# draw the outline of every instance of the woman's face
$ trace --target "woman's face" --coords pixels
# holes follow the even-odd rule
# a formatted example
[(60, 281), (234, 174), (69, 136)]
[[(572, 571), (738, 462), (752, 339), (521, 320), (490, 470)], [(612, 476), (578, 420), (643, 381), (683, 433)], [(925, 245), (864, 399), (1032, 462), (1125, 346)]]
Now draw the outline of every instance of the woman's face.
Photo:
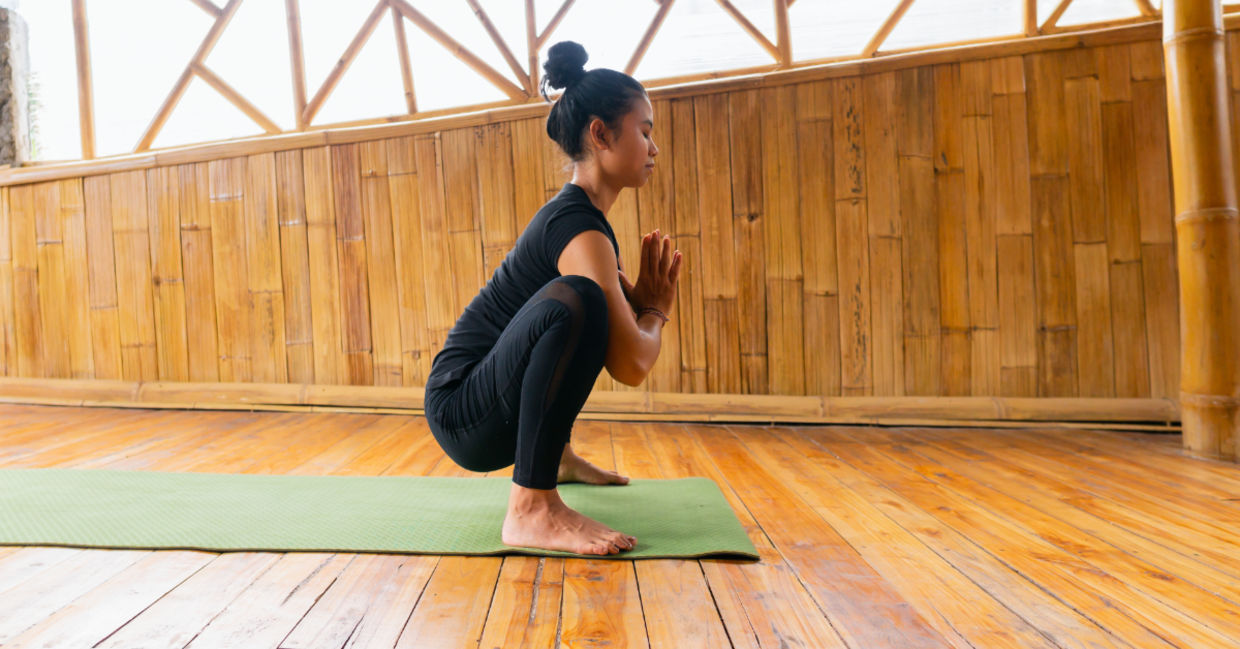
[(647, 182), (654, 169), (654, 159), (658, 152), (651, 133), (653, 126), (653, 109), (648, 99), (644, 95), (633, 102), (632, 107), (622, 119), (619, 128), (610, 134), (609, 147), (599, 152), (599, 162), (605, 174), (616, 180), (619, 186), (628, 187), (641, 187)]

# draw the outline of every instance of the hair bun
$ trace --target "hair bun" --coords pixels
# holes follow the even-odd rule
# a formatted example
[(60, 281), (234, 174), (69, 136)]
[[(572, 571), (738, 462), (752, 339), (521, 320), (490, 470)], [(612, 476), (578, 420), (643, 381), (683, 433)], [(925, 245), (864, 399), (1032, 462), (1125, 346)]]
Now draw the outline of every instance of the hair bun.
[(584, 64), (588, 61), (588, 56), (583, 46), (573, 41), (562, 41), (552, 46), (548, 52), (548, 59), (544, 64), (545, 78), (547, 85), (554, 89), (565, 89), (573, 85), (585, 75)]

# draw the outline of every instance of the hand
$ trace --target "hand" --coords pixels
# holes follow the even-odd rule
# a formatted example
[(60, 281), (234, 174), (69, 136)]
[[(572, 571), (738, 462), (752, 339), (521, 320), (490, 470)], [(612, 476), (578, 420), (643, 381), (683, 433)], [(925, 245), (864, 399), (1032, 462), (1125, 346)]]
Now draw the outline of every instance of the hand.
[(675, 301), (676, 291), (683, 254), (678, 250), (673, 250), (669, 236), (662, 236), (657, 229), (643, 237), (639, 268), (639, 276), (634, 284), (623, 271), (618, 271), (622, 290), (635, 311), (647, 307), (653, 307), (666, 314), (670, 311)]

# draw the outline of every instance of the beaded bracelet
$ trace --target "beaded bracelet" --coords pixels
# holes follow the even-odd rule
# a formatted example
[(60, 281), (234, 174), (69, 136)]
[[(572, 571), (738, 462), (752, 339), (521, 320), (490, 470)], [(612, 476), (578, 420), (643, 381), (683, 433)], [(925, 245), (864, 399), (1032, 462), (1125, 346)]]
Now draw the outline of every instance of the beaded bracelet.
[(662, 320), (662, 324), (666, 325), (671, 319), (659, 309), (652, 307), (643, 307), (637, 311), (637, 317), (640, 318), (640, 316), (648, 313), (656, 315)]

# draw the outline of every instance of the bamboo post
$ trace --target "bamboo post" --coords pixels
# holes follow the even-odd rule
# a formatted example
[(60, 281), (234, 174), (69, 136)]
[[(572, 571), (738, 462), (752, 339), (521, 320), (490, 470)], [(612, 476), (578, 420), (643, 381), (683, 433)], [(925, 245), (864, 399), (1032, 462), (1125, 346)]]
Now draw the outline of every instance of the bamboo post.
[(309, 125), (343, 75), (372, 34), (387, 6), (384, 0), (379, 0), (366, 19), (358, 32), (319, 89), (307, 105), (301, 118), (305, 125)]
[(1038, 35), (1039, 31), (1037, 21), (1037, 0), (1024, 0), (1024, 11), (1023, 15), (1024, 29), (1024, 36), (1031, 37)]
[(862, 54), (863, 57), (871, 57), (875, 55), (882, 44), (888, 37), (915, 0), (901, 0), (900, 4), (898, 5), (865, 47)]
[(736, 7), (728, 0), (715, 0), (753, 39), (777, 61), (781, 61), (781, 53), (778, 47), (767, 39), (765, 35)]
[(209, 0), (191, 0), (193, 3), (213, 17), (218, 18), (223, 11)]
[(538, 94), (539, 78), (539, 48), (535, 13), (534, 0), (525, 0), (525, 9), (529, 76), (529, 86), (526, 91), (532, 96)]
[(1055, 26), (1060, 17), (1062, 16), (1073, 0), (1061, 0), (1054, 9), (1043, 24), (1041, 28), (1044, 31)]
[(523, 89), (514, 84), (479, 58), (436, 25), (405, 0), (390, 0), (390, 4), (433, 39), (472, 69), (490, 82), (514, 100), (523, 100), (528, 99)]
[(636, 48), (624, 70), (626, 74), (633, 75), (645, 54), (650, 44), (662, 25), (675, 0), (664, 0)]
[(1240, 406), (1240, 214), (1237, 203), (1221, 3), (1217, 0), (1169, 0), (1164, 7), (1164, 43), (1171, 156), (1173, 169), (1180, 295), (1181, 339), (1181, 400), (1184, 447), (1192, 452), (1236, 461)]
[(1135, 3), (1138, 9), (1143, 16), (1156, 16), (1158, 12), (1156, 8), (1154, 8), (1150, 0), (1134, 0)]
[(392, 6), (391, 11), (394, 28), (399, 62), (401, 67), (402, 81), (404, 89), (408, 114), (412, 115), (417, 113), (416, 99), (412, 76), (412, 71), (403, 17), (396, 8)]
[(566, 0), (554, 15), (542, 33), (537, 37), (536, 44), (536, 49), (541, 49), (545, 44), (564, 17), (576, 0)]
[(83, 0), (73, 0), (72, 9), (78, 82), (80, 132), (82, 156), (85, 160), (95, 158), (95, 144), (92, 75), (86, 14)]
[(773, 0), (776, 23), (777, 45), (780, 54), (779, 59), (782, 67), (790, 67), (792, 62), (788, 8), (791, 0)]
[(304, 60), (301, 33), (299, 4), (301, 0), (285, 0), (289, 39), (291, 73), (293, 78), (296, 127), (302, 131), (306, 125), (303, 118), (307, 102), (304, 65)]
[(483, 8), (479, 5), (477, 0), (465, 0), (480, 22), (513, 71), (516, 78), (520, 80), (524, 87), (529, 88), (529, 80), (507, 44), (496, 28)]

